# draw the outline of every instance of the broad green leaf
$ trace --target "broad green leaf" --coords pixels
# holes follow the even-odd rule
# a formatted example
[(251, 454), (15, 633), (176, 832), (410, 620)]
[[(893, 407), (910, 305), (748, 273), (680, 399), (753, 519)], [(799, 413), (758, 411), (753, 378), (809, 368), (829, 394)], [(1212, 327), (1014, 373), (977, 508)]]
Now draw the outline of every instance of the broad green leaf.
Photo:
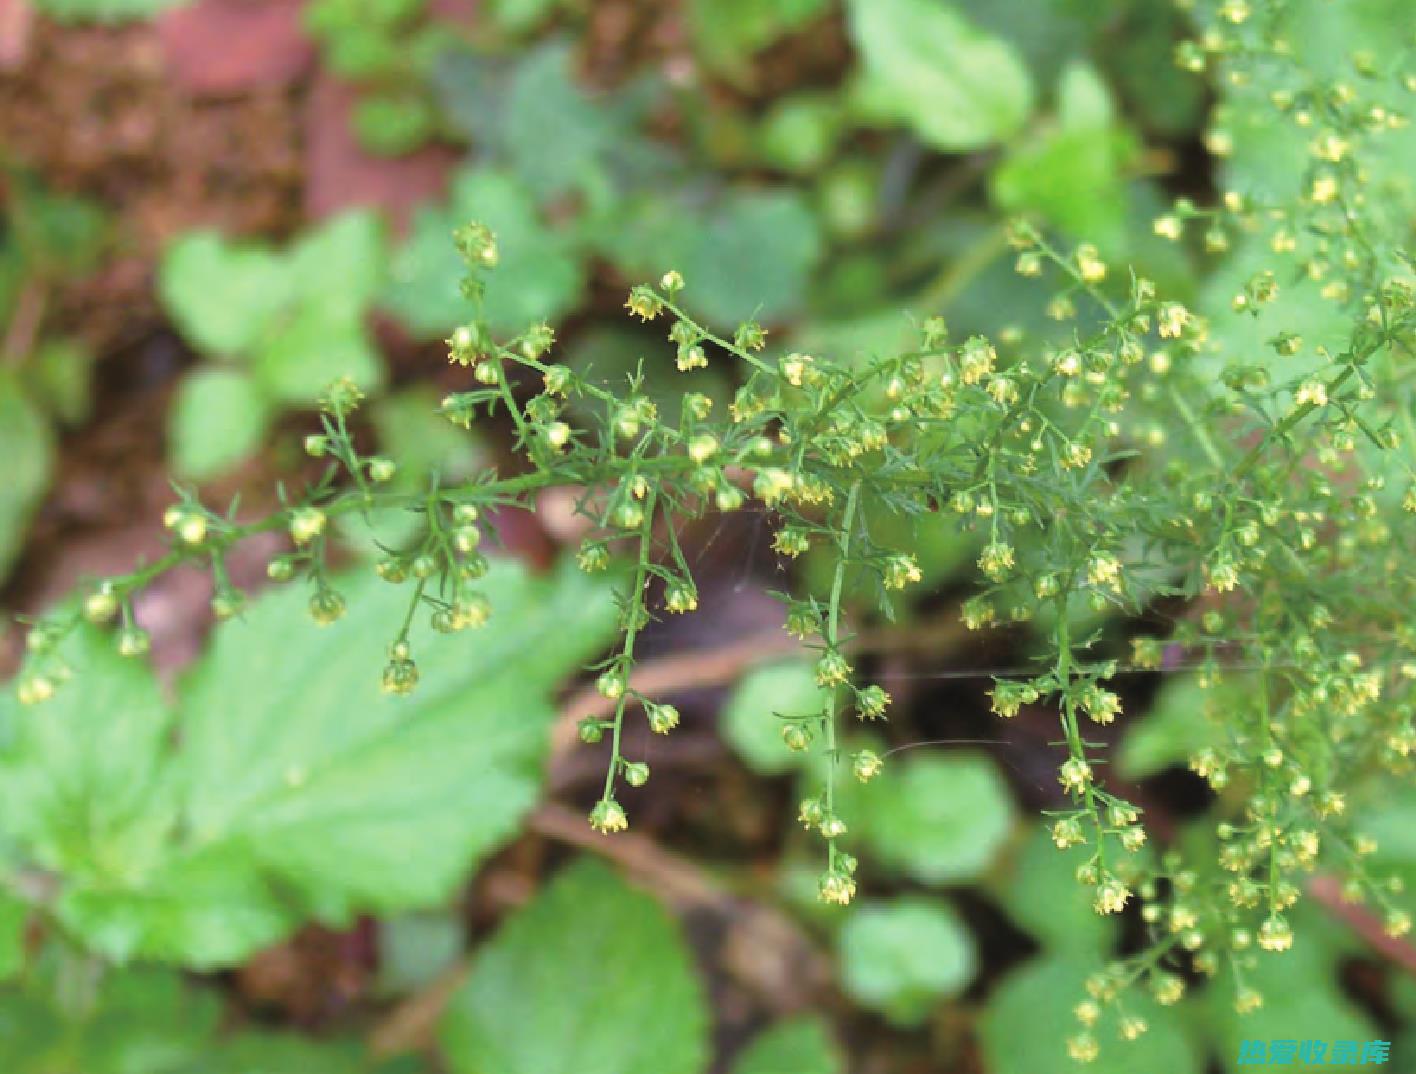
[(878, 860), (927, 884), (956, 883), (975, 879), (988, 868), (1013, 827), (1013, 805), (1008, 789), (990, 758), (972, 753), (905, 754), (897, 761), (888, 761), (885, 770), (860, 791), (858, 827), (862, 840)]
[[(627, 391), (630, 377), (642, 375), (640, 392), (656, 404), (661, 420), (676, 428), (681, 419), (685, 388), (683, 375), (675, 368), (672, 349), (666, 350), (660, 333), (652, 328), (643, 329), (628, 322), (589, 328), (579, 333), (568, 347), (563, 360), (591, 383), (618, 394)], [(725, 369), (715, 365), (694, 373), (692, 389), (709, 397), (714, 406), (714, 413), (723, 413), (732, 400), (733, 386)], [(596, 421), (603, 412), (598, 403), (590, 398), (571, 401), (571, 406), (588, 424)]]
[(333, 381), (346, 376), (367, 391), (379, 387), (384, 379), (383, 363), (358, 312), (331, 304), (308, 303), (299, 307), (264, 340), (255, 356), (252, 373), (261, 391), (282, 403), (304, 405), (313, 404)]
[(492, 19), (501, 30), (509, 34), (520, 35), (534, 30), (540, 25), (558, 8), (564, 6), (564, 0), (490, 0), (489, 9)]
[(365, 210), (341, 214), (301, 235), (289, 250), (287, 256), (294, 287), (302, 302), (342, 310), (356, 317), (375, 299), (383, 284), (387, 258), (381, 221), (373, 212)]
[[(1077, 949), (1082, 953), (1105, 953), (1115, 943), (1116, 934), (1115, 919), (1097, 914), (1093, 906), (1094, 890), (1076, 881), (1076, 870), (1094, 853), (1094, 847), (1084, 845), (1061, 850), (1052, 843), (1049, 824), (1039, 822), (1017, 852), (1007, 873), (998, 877), (994, 890), (1012, 919), (1050, 949)], [(1132, 883), (1140, 869), (1154, 864), (1146, 847), (1136, 854), (1125, 851), (1115, 837), (1106, 839), (1107, 862), (1125, 882)]]
[(440, 413), (438, 395), (428, 386), (415, 386), (378, 400), (369, 411), (378, 434), (381, 451), (398, 462), (399, 470), (396, 483), (413, 487), (426, 480), (426, 475), (435, 471), (444, 483), (460, 481), (471, 477), (488, 462), (487, 453), (473, 434), (452, 424)]
[(1033, 108), (1033, 88), (1030, 74), (1015, 50), (1004, 41), (977, 28), (949, 4), (934, 0), (848, 0), (849, 28), (865, 66), (860, 105), (871, 118), (906, 122), (929, 146), (946, 151), (969, 151), (1006, 140), (1021, 127)]
[(811, 664), (802, 659), (760, 666), (747, 673), (738, 684), (724, 706), (720, 717), (722, 734), (751, 769), (761, 774), (776, 775), (798, 768), (803, 762), (803, 755), (788, 750), (782, 740), (783, 717), (805, 717), (822, 712), (824, 693), (816, 684)]
[(628, 886), (604, 865), (585, 859), (567, 868), (526, 907), (513, 916), (481, 950), (467, 982), (452, 999), (442, 1022), (441, 1041), (449, 1066), (457, 1074), (701, 1074), (707, 1059), (707, 1013), (690, 954), (673, 920), (653, 898)]
[(185, 233), (166, 249), (158, 269), (158, 292), (166, 309), (183, 335), (200, 350), (222, 357), (245, 356), (273, 323), (278, 313), (288, 305), (295, 282), (288, 265), (270, 250), (252, 245), (232, 243), (212, 231), (197, 231)]
[(379, 984), (382, 991), (392, 994), (410, 992), (426, 984), (456, 961), (464, 946), (464, 930), (456, 915), (445, 910), (395, 915), (378, 924)]
[(94, 357), (87, 347), (76, 339), (62, 338), (45, 339), (23, 366), (22, 373), (27, 391), (38, 404), (66, 426), (77, 426), (89, 416), (92, 404), (92, 372)]
[[(1225, 970), (1206, 994), (1208, 1023), (1224, 1070), (1244, 1074), (1254, 1068), (1236, 1063), (1241, 1040), (1321, 1039), (1329, 1043), (1338, 1040), (1369, 1041), (1382, 1036), (1377, 1027), (1340, 989), (1335, 959), (1327, 948), (1303, 930), (1291, 950), (1279, 954), (1259, 952), (1257, 966), (1245, 971), (1243, 984), (1258, 991), (1264, 998), (1263, 1006), (1242, 1016), (1235, 1011), (1233, 1000), (1236, 984), (1233, 974)], [(1355, 1071), (1369, 1069), (1365, 1064), (1323, 1063), (1323, 1071)]]
[(6, 891), (0, 890), (0, 982), (7, 981), (16, 975), (23, 967), (25, 959), (25, 931), (29, 916), (29, 905)]
[(557, 43), (534, 50), (518, 66), (510, 84), (502, 139), (507, 158), (521, 182), (543, 202), (574, 190), (584, 183), (602, 182), (601, 157), (616, 132), (609, 113), (600, 107), (574, 82), (571, 51), (565, 43)]
[(827, 162), (835, 148), (842, 129), (841, 105), (834, 95), (822, 92), (801, 91), (776, 100), (762, 121), (758, 134), (759, 151), (768, 163), (789, 172), (806, 173), (817, 170)]
[(1093, 67), (1074, 63), (1063, 72), (1058, 91), (1056, 124), (1018, 147), (990, 176), (993, 199), (1008, 213), (1034, 212), (1075, 238), (1085, 238), (1096, 243), (1106, 252), (1125, 248), (1126, 196), (1122, 170), (1131, 151), (1131, 137), (1118, 126), (1109, 92)]
[[(324, 1041), (286, 1034), (243, 1032), (223, 1040), (219, 1034), (221, 1003), (215, 990), (192, 985), (175, 973), (150, 969), (106, 970), (77, 1003), (73, 988), (51, 958), (20, 987), (0, 990), (0, 1068), (7, 1074), (372, 1074), (376, 1069), (355, 1040)], [(416, 1065), (402, 1069), (411, 1073), (422, 1069)]]
[[(1037, 1074), (1044, 1071), (1062, 1071), (1077, 1066), (1067, 1056), (1066, 1041), (1080, 1031), (1073, 1009), (1085, 994), (1083, 984), (1087, 975), (1101, 968), (1102, 963), (1079, 955), (1038, 958), (1009, 973), (991, 994), (979, 1028), (988, 1074)], [(1118, 1036), (1115, 1009), (1109, 1006), (1094, 1031), (1101, 1048), (1097, 1059), (1083, 1068), (1090, 1074), (1136, 1074), (1153, 1071), (1168, 1074), (1199, 1074), (1205, 1067), (1174, 1009), (1157, 1006), (1139, 988), (1126, 993), (1126, 1013), (1144, 1018), (1150, 1029), (1134, 1042), (1125, 1042)]]
[(709, 65), (723, 71), (741, 73), (750, 55), (826, 11), (830, 0), (690, 0), (688, 11), (690, 28), (697, 53)]
[(735, 192), (706, 217), (673, 262), (663, 264), (661, 269), (678, 268), (689, 283), (683, 301), (710, 322), (728, 329), (751, 317), (768, 324), (798, 312), (805, 299), (809, 276), (824, 251), (817, 221), (800, 196), (784, 190), (768, 192)]
[(110, 220), (101, 205), (88, 199), (48, 189), (43, 183), (27, 173), (7, 174), (7, 194), (9, 201), (6, 223), (23, 267), (22, 275), (27, 279), (54, 282), (82, 277), (96, 268), (110, 236)]
[(87, 1011), (66, 1011), (54, 999), (59, 986), (52, 969), (18, 989), (0, 990), (0, 1068), (8, 1074), (173, 1074), (190, 1069), (202, 1056), (218, 1024), (219, 1004), (211, 991), (186, 988), (178, 974), (154, 970), (108, 972), (99, 981)]
[(779, 1023), (761, 1032), (738, 1057), (732, 1068), (732, 1074), (844, 1074), (845, 1062), (839, 1047), (826, 1024), (817, 1018), (807, 1016)]
[(487, 275), (485, 310), (494, 332), (515, 334), (538, 320), (558, 321), (578, 302), (583, 285), (583, 269), (567, 240), (545, 228), (525, 187), (507, 173), (485, 169), (462, 172), (456, 180), (446, 208), (425, 208), (416, 213), (411, 236), (393, 257), (390, 284), (383, 297), (386, 305), (410, 331), (422, 338), (438, 338), (472, 316), (472, 305), (461, 295), (459, 281), (466, 271), (451, 242), (452, 228), (473, 219), (487, 223), (497, 235), (502, 260), (498, 268)]
[(359, 1074), (373, 1069), (363, 1056), (361, 1047), (354, 1041), (323, 1042), (289, 1034), (246, 1033), (219, 1044), (199, 1060), (178, 1070), (173, 1074)]
[(36, 8), (61, 23), (88, 23), (111, 24), (147, 20), (172, 7), (177, 6), (183, 0), (39, 0)]
[(918, 899), (902, 899), (887, 903), (866, 903), (853, 911), (840, 932), (837, 943), (842, 984), (847, 993), (863, 1005), (884, 1014), (890, 1021), (906, 1026), (921, 1023), (940, 1000), (960, 993), (974, 976), (977, 960), (971, 935), (948, 903)]
[(90, 947), (114, 958), (145, 957), (202, 966), (231, 964), (310, 919), (345, 924), (357, 913), (433, 906), (445, 898), (475, 862), (509, 836), (538, 793), (553, 710), (549, 695), (559, 678), (597, 651), (615, 621), (605, 584), (570, 569), (539, 579), (510, 562), (499, 562), (482, 586), (494, 605), (495, 631), (451, 637), (415, 630), (414, 645), (425, 683), (412, 697), (382, 695), (377, 678), (390, 631), (403, 617), (410, 593), (364, 574), (335, 581), (349, 597), (350, 615), (323, 632), (308, 621), (305, 592), (292, 588), (271, 593), (217, 632), (213, 646), (183, 685), (178, 746), (149, 671), (113, 655), (109, 641), (84, 638), (68, 658), (82, 679), (44, 706), (22, 709), (6, 695), (0, 706), (8, 743), (0, 756), (0, 826), (63, 882), (56, 913)]
[(1117, 757), (1118, 770), (1124, 778), (1132, 780), (1149, 777), (1171, 766), (1186, 766), (1191, 756), (1203, 748), (1222, 744), (1225, 740), (1224, 720), (1233, 701), (1244, 694), (1251, 684), (1247, 676), (1241, 674), (1227, 677), (1206, 689), (1198, 676), (1170, 676), (1165, 680), (1148, 711), (1128, 727)]
[(5, 477), (0, 483), (0, 578), (4, 577), (22, 547), (23, 538), (33, 513), (47, 491), (53, 465), (53, 434), (48, 424), (9, 370), (0, 369), (0, 457), (5, 460)]
[(0, 697), (0, 725), (6, 732), (0, 752), (0, 825), (38, 864), (74, 882), (107, 887), (139, 882), (161, 862), (176, 816), (170, 776), (159, 761), (171, 729), (171, 716), (149, 668), (118, 656), (109, 638), (91, 630), (78, 631), (65, 649), (64, 658), (76, 671), (78, 681), (64, 685), (45, 705), (21, 706), (7, 689)]
[(190, 373), (181, 383), (169, 414), (169, 450), (176, 472), (183, 477), (199, 481), (218, 476), (252, 455), (261, 445), (271, 418), (271, 405), (246, 371), (215, 366), (203, 366)]

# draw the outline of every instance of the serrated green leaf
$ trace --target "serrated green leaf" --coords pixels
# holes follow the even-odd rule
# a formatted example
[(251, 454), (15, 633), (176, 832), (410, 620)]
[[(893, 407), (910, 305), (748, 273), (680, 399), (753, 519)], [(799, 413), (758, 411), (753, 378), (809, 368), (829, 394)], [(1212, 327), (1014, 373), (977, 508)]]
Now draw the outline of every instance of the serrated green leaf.
[(888, 763), (885, 771), (859, 792), (857, 828), (864, 843), (877, 859), (928, 884), (967, 882), (980, 876), (990, 865), (1012, 828), (1014, 809), (1009, 791), (990, 758), (982, 755), (959, 753), (946, 755), (906, 755), (897, 763)]
[(848, 0), (850, 32), (865, 65), (860, 105), (871, 118), (907, 122), (921, 139), (938, 150), (959, 151), (978, 149), (1005, 140), (1022, 127), (1033, 106), (1032, 79), (1017, 52), (1008, 43), (975, 27), (953, 7), (937, 0)]
[(181, 477), (202, 481), (219, 475), (250, 456), (260, 447), (271, 419), (271, 405), (246, 371), (207, 365), (193, 371), (181, 383), (169, 413), (169, 449), (175, 470)]
[(732, 1074), (843, 1074), (846, 1066), (839, 1047), (825, 1023), (816, 1017), (801, 1017), (779, 1023), (760, 1033), (739, 1056), (732, 1068)]
[(805, 717), (822, 712), (824, 691), (816, 685), (811, 664), (803, 659), (766, 665), (752, 670), (742, 678), (725, 704), (720, 717), (722, 734), (750, 767), (760, 774), (777, 775), (801, 767), (804, 755), (788, 750), (782, 740), (783, 717)]
[(366, 391), (378, 388), (385, 378), (382, 360), (358, 312), (331, 304), (308, 303), (299, 307), (264, 340), (255, 355), (251, 373), (262, 392), (281, 402), (296, 405), (312, 405), (332, 382), (346, 376)]
[(390, 283), (384, 294), (385, 304), (407, 329), (423, 339), (441, 336), (473, 315), (472, 304), (462, 296), (458, 282), (466, 272), (451, 242), (452, 228), (473, 219), (487, 223), (497, 235), (502, 260), (497, 269), (487, 275), (485, 309), (494, 332), (517, 333), (538, 320), (557, 321), (578, 302), (583, 285), (583, 270), (569, 242), (544, 226), (526, 189), (507, 173), (484, 169), (463, 172), (456, 178), (447, 207), (422, 209), (416, 214), (410, 238), (393, 256)]
[(906, 1026), (921, 1023), (940, 1000), (960, 993), (974, 976), (977, 961), (971, 934), (947, 903), (919, 899), (902, 899), (888, 903), (865, 904), (853, 911), (838, 936), (837, 946), (843, 988), (862, 1005), (885, 1014), (890, 1021)]
[(585, 859), (566, 869), (526, 907), (513, 916), (480, 952), (469, 979), (453, 998), (442, 1021), (441, 1042), (450, 1067), (457, 1074), (701, 1074), (707, 1058), (707, 1014), (691, 957), (673, 921), (653, 898), (628, 886), (604, 865)]
[(9, 370), (0, 370), (0, 458), (5, 459), (5, 478), (0, 483), (0, 578), (4, 577), (22, 547), (23, 537), (32, 515), (48, 488), (53, 464), (53, 434), (49, 425)]
[(520, 180), (543, 202), (576, 189), (583, 183), (604, 182), (600, 160), (616, 131), (610, 113), (598, 107), (576, 83), (572, 74), (571, 48), (563, 42), (537, 48), (519, 63), (510, 84), (502, 135), (505, 153)]
[(376, 680), (391, 623), (400, 622), (410, 593), (364, 574), (336, 581), (350, 597), (350, 615), (324, 632), (308, 622), (305, 593), (296, 588), (269, 593), (238, 620), (224, 625), (181, 691), (181, 747), (171, 746), (169, 718), (147, 669), (112, 655), (111, 643), (84, 636), (68, 659), (84, 678), (84, 688), (63, 690), (46, 706), (21, 709), (7, 694), (0, 706), (9, 741), (0, 757), (0, 822), (22, 847), (63, 880), (56, 912), (91, 947), (114, 958), (147, 957), (201, 966), (230, 964), (310, 919), (346, 924), (355, 913), (431, 906), (444, 899), (472, 864), (507, 837), (537, 796), (553, 709), (548, 695), (559, 678), (597, 650), (615, 622), (606, 584), (567, 568), (551, 578), (535, 578), (511, 562), (499, 562), (482, 585), (494, 605), (496, 629), (480, 636), (415, 635), (415, 650), (426, 684), (410, 698), (381, 695)]
[(158, 269), (158, 291), (165, 308), (185, 337), (199, 349), (221, 357), (246, 356), (273, 323), (279, 312), (288, 305), (294, 281), (288, 265), (273, 252), (255, 245), (232, 243), (212, 231), (197, 231), (185, 233), (166, 249)]
[(0, 698), (0, 725), (7, 732), (0, 754), (0, 825), (38, 864), (76, 882), (105, 886), (138, 882), (161, 862), (176, 815), (170, 776), (162, 769), (160, 758), (171, 728), (171, 716), (149, 668), (118, 656), (110, 640), (93, 630), (78, 631), (65, 648), (65, 660), (76, 669), (82, 668), (82, 681), (63, 688), (44, 706), (22, 707), (7, 690)]
[[(1085, 994), (1083, 985), (1087, 975), (1101, 968), (1101, 961), (1078, 955), (1037, 959), (1010, 973), (991, 994), (979, 1028), (983, 1050), (989, 1074), (1037, 1074), (1041, 1071), (1066, 1070), (1072, 1062), (1067, 1055), (1066, 1041), (1081, 1031), (1072, 1009)], [(1205, 1068), (1174, 1009), (1159, 1007), (1136, 989), (1125, 994), (1126, 1013), (1144, 1018), (1150, 1029), (1134, 1042), (1121, 1041), (1117, 1032), (1115, 1008), (1109, 1007), (1094, 1032), (1101, 1044), (1098, 1058), (1084, 1068), (1091, 1074), (1136, 1074), (1141, 1071), (1163, 1071), (1167, 1074), (1197, 1074)]]

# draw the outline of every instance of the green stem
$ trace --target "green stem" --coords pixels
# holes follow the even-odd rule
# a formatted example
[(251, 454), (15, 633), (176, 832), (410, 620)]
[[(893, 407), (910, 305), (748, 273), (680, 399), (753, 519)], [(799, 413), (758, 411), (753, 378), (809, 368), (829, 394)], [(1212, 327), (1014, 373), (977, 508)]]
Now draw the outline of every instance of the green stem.
[(632, 666), (636, 639), (645, 618), (644, 599), (652, 541), (653, 525), (656, 506), (657, 490), (651, 487), (646, 497), (644, 517), (640, 527), (638, 558), (632, 590), (626, 603), (627, 621), (620, 665), (626, 678), (625, 686), (618, 700), (612, 726), (612, 756), (607, 770), (603, 795), (606, 800), (612, 797), (615, 779), (622, 764), (621, 741), (625, 713), (630, 696), (628, 679)]

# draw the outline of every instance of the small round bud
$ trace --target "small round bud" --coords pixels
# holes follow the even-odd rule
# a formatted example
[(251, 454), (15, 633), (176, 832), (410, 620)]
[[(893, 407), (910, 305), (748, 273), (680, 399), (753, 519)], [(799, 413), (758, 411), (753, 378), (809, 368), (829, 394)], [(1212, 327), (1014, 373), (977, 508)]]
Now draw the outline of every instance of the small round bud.
[(346, 602), (338, 592), (330, 589), (320, 589), (311, 598), (309, 604), (310, 615), (317, 625), (328, 626), (339, 620), (346, 612)]
[(623, 695), (627, 684), (624, 674), (617, 669), (608, 669), (597, 678), (596, 688), (600, 695), (608, 700), (617, 700)]
[(296, 509), (291, 515), (288, 528), (292, 538), (297, 545), (304, 545), (313, 541), (324, 532), (327, 520), (325, 514), (317, 508), (310, 506), (304, 506)]
[(288, 557), (284, 556), (277, 556), (267, 564), (266, 573), (269, 580), (276, 582), (287, 582), (293, 578), (295, 573), (295, 562)]
[(327, 454), (329, 447), (328, 439), (324, 435), (316, 434), (309, 434), (304, 441), (304, 449), (306, 454), (314, 458), (322, 458)]
[(604, 728), (602, 722), (595, 718), (586, 718), (579, 721), (578, 728), (579, 737), (583, 743), (591, 745), (597, 744), (603, 740), (604, 734)]
[(135, 626), (127, 626), (120, 630), (116, 637), (116, 647), (119, 654), (125, 657), (138, 657), (147, 654), (151, 647), (151, 638), (147, 631)]
[(368, 460), (368, 470), (369, 478), (376, 483), (386, 483), (392, 480), (397, 472), (397, 466), (392, 460), (382, 456), (378, 456)]
[(787, 748), (794, 752), (800, 752), (806, 750), (810, 743), (810, 733), (801, 723), (788, 723), (783, 725), (781, 733), (783, 741)]
[(100, 625), (111, 621), (118, 611), (119, 600), (110, 583), (105, 582), (85, 599), (83, 606), (84, 618), (93, 624)]
[(451, 541), (454, 548), (458, 553), (465, 556), (476, 550), (481, 540), (481, 533), (476, 524), (460, 526), (453, 530), (451, 536)]
[(627, 762), (624, 766), (624, 776), (627, 783), (632, 787), (641, 787), (648, 781), (650, 774), (649, 766), (642, 762)]

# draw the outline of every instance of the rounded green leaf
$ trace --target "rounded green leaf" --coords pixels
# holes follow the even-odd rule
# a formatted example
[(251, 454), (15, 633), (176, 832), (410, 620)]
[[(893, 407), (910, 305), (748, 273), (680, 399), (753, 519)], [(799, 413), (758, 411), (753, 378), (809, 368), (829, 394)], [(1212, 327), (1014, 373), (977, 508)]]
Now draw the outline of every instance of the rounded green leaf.
[(223, 356), (246, 355), (290, 300), (290, 289), (296, 284), (284, 262), (269, 250), (251, 245), (230, 243), (214, 232), (196, 231), (184, 234), (166, 249), (158, 270), (158, 290), (165, 308), (183, 335), (199, 350)]
[(1080, 1068), (1067, 1057), (1066, 1041), (1080, 1030), (1072, 1008), (1085, 996), (1084, 980), (1102, 964), (1090, 956), (1037, 959), (1010, 973), (990, 996), (980, 1027), (986, 1069), (992, 1074), (1038, 1074), (1045, 1071), (1084, 1070), (1091, 1074), (1136, 1074), (1153, 1071), (1168, 1074), (1197, 1074), (1204, 1066), (1174, 1009), (1157, 1006), (1139, 989), (1126, 993), (1126, 1014), (1141, 1017), (1150, 1028), (1138, 1039), (1128, 1043), (1119, 1037), (1115, 1009), (1109, 1007), (1094, 1031), (1101, 1047), (1097, 1060)]
[(270, 405), (247, 373), (236, 369), (208, 366), (196, 370), (184, 379), (173, 403), (169, 418), (169, 449), (176, 471), (183, 477), (199, 481), (217, 476), (249, 457), (261, 446), (270, 420)]
[(924, 882), (938, 884), (971, 881), (987, 869), (1012, 829), (1014, 810), (1009, 790), (990, 759), (980, 754), (960, 753), (956, 754), (905, 754), (900, 762), (887, 761), (884, 772), (859, 792), (861, 837), (877, 859)]
[(779, 1023), (760, 1033), (740, 1055), (732, 1068), (732, 1074), (843, 1074), (845, 1063), (839, 1047), (825, 1023), (816, 1017), (802, 1017)]
[(675, 923), (653, 898), (629, 886), (599, 862), (584, 859), (562, 872), (543, 892), (509, 920), (479, 954), (467, 981), (450, 1002), (441, 1026), (442, 1049), (454, 1074), (701, 1074), (707, 1059), (707, 1014), (691, 958)]
[(950, 151), (973, 150), (1007, 139), (1023, 125), (1033, 105), (1033, 85), (1025, 64), (1011, 45), (975, 27), (950, 5), (934, 0), (850, 0), (848, 7), (850, 32), (865, 64), (860, 106), (872, 117), (907, 122), (921, 139), (935, 148)]
[(805, 717), (821, 711), (825, 693), (815, 684), (812, 666), (802, 659), (760, 666), (743, 677), (724, 706), (720, 717), (722, 734), (749, 766), (759, 774), (776, 775), (795, 769), (803, 763), (803, 755), (788, 750), (782, 740), (783, 717)]
[(908, 1026), (923, 1021), (937, 1001), (961, 993), (975, 974), (976, 958), (972, 936), (950, 906), (943, 902), (903, 899), (889, 903), (865, 904), (852, 912), (837, 940), (843, 988), (861, 1004), (886, 1015), (893, 1022)]

